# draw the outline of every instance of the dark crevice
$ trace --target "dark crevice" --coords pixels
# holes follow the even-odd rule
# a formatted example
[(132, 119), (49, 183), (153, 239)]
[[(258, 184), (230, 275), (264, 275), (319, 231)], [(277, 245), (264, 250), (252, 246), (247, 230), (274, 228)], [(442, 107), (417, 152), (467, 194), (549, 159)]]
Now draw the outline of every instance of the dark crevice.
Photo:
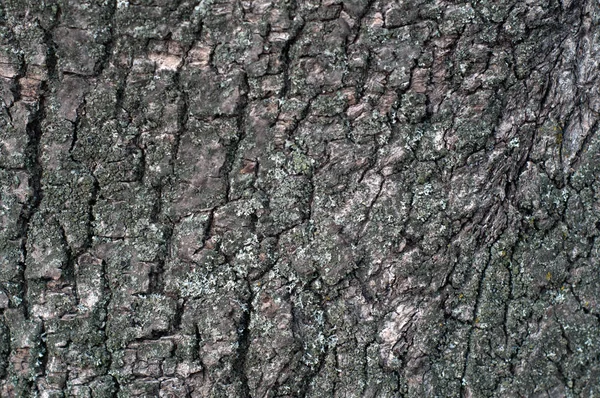
[(300, 37), (306, 23), (304, 19), (300, 17), (300, 21), (298, 23), (294, 17), (293, 25), (290, 34), (290, 38), (286, 42), (281, 51), (281, 60), (283, 67), (283, 75), (284, 83), (280, 97), (286, 99), (290, 92), (292, 83), (290, 75), (291, 63), (290, 51), (294, 45)]
[(300, 388), (298, 395), (299, 398), (305, 398), (310, 391), (311, 383), (321, 372), (325, 363), (325, 360), (329, 352), (329, 348), (330, 347), (326, 346), (323, 352), (319, 356), (317, 366), (310, 369), (307, 373), (303, 375)]
[(100, 76), (109, 64), (110, 57), (115, 43), (115, 17), (117, 6), (118, 0), (114, 0), (110, 2), (107, 2), (106, 16), (105, 18), (108, 25), (108, 37), (103, 44), (104, 48), (103, 53), (99, 61), (95, 64), (94, 69), (94, 76)]
[[(42, 180), (43, 169), (40, 160), (40, 156), (41, 152), (40, 143), (42, 135), (42, 127), (46, 114), (46, 96), (50, 88), (50, 83), (46, 81), (41, 83), (40, 92), (40, 97), (37, 103), (37, 107), (31, 116), (29, 121), (26, 126), (27, 142), (24, 153), (25, 155), (25, 167), (29, 175), (29, 185), (31, 188), (31, 195), (20, 213), (18, 221), (19, 238), (21, 239), (21, 249), (23, 256), (21, 271), (23, 307), (27, 318), (29, 311), (29, 306), (27, 301), (28, 291), (28, 282), (25, 276), (25, 270), (28, 258), (27, 246), (30, 229), (30, 222), (40, 206), (43, 197)], [(48, 70), (49, 80), (56, 79), (57, 73), (56, 67), (57, 61), (55, 53), (55, 46), (53, 42), (51, 32), (44, 30), (44, 42), (46, 46), (46, 65)]]
[[(38, 347), (38, 354), (37, 352), (38, 359), (36, 362), (36, 367), (35, 371), (37, 375), (43, 377), (47, 375), (47, 367), (49, 354), (47, 344), (46, 330), (44, 322), (40, 322), (40, 334), (38, 338), (39, 343)], [(31, 380), (31, 386), (36, 395), (40, 393), (39, 387), (39, 383), (34, 383), (34, 380)]]
[[(25, 269), (28, 257), (27, 249), (28, 237), (30, 230), (30, 223), (34, 215), (37, 211), (43, 198), (42, 179), (43, 170), (40, 161), (40, 142), (42, 134), (42, 123), (45, 117), (45, 97), (42, 96), (38, 104), (38, 108), (31, 120), (27, 125), (26, 129), (28, 140), (25, 150), (26, 157), (25, 161), (25, 165), (29, 175), (29, 183), (32, 193), (27, 203), (23, 208), (18, 221), (20, 236), (22, 240), (21, 249), (23, 253), (23, 274), (22, 276), (24, 285), (23, 290), (24, 309), (28, 309), (27, 301), (27, 292), (28, 288), (25, 276)], [(47, 90), (45, 82), (42, 86), (43, 93)]]
[[(181, 81), (181, 68), (179, 68), (174, 76), (173, 80), (178, 92), (179, 91), (181, 103), (178, 111), (177, 126), (177, 130), (172, 149), (172, 155), (170, 159), (170, 164), (172, 169), (171, 174), (175, 174), (176, 163), (179, 151), (179, 148), (182, 136), (186, 131), (189, 118), (189, 100), (187, 91), (184, 88)], [(188, 53), (186, 53), (182, 62), (183, 66), (187, 62)]]
[(163, 293), (165, 284), (164, 275), (167, 259), (171, 257), (171, 248), (174, 229), (174, 225), (168, 225), (164, 230), (164, 245), (158, 259), (152, 266), (149, 276), (149, 294), (158, 293)]
[(61, 277), (67, 283), (72, 286), (72, 293), (75, 299), (76, 304), (80, 302), (77, 296), (76, 264), (76, 255), (69, 244), (66, 232), (63, 226), (57, 221), (56, 222), (57, 226), (61, 234), (61, 241), (66, 257), (66, 262), (62, 268)]
[(71, 143), (69, 149), (69, 155), (72, 161), (79, 162), (74, 158), (73, 154), (73, 150), (74, 150), (78, 140), (78, 132), (82, 117), (85, 112), (86, 102), (84, 97), (82, 102), (79, 106), (76, 111), (76, 120), (73, 122), (71, 122), (73, 127)]
[(231, 196), (231, 174), (237, 159), (239, 149), (246, 136), (246, 109), (248, 102), (247, 92), (248, 92), (247, 76), (245, 76), (245, 86), (243, 89), (245, 93), (238, 104), (235, 114), (236, 114), (236, 124), (237, 136), (230, 145), (228, 149), (225, 162), (219, 172), (225, 179), (225, 195), (223, 204), (227, 203), (233, 200)]
[(248, 292), (248, 297), (245, 301), (242, 310), (241, 319), (239, 323), (237, 331), (238, 339), (238, 344), (236, 352), (236, 358), (233, 364), (233, 371), (240, 383), (240, 396), (247, 397), (251, 397), (248, 376), (246, 372), (246, 365), (251, 341), (250, 336), (250, 326), (252, 314), (254, 310), (253, 307), (254, 294), (250, 282), (246, 281)]
[(92, 189), (87, 205), (87, 211), (86, 240), (84, 246), (84, 250), (92, 247), (93, 240), (94, 234), (94, 225), (95, 219), (94, 212), (94, 208), (97, 202), (100, 191), (100, 186), (98, 181), (93, 174), (91, 176), (93, 180)]

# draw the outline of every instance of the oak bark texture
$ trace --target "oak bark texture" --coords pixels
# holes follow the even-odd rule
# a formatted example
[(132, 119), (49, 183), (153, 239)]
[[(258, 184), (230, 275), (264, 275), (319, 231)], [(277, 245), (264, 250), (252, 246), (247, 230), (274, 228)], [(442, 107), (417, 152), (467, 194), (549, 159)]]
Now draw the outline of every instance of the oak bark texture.
[(600, 397), (600, 185), (599, 1), (585, 0), (426, 0), (239, 0), (1, 0), (0, 11), (0, 397)]

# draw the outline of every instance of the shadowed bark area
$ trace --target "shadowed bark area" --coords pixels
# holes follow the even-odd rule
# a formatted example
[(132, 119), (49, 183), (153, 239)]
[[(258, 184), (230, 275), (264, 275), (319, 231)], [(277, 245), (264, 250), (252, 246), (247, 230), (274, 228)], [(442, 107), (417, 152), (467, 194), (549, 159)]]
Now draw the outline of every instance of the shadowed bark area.
[(589, 0), (395, 0), (2, 0), (0, 8), (0, 397), (256, 397), (600, 397), (600, 160), (600, 77), (600, 2)]

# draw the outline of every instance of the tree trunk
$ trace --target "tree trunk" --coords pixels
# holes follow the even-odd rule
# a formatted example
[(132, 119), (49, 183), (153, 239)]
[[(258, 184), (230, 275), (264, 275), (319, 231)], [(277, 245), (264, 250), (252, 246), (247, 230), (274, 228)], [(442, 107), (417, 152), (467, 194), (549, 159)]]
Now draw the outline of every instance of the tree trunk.
[(600, 77), (600, 2), (589, 0), (395, 0), (85, 0), (3, 0), (0, 4), (0, 92), (3, 101), (0, 124), (0, 397), (591, 397), (600, 395), (600, 226)]

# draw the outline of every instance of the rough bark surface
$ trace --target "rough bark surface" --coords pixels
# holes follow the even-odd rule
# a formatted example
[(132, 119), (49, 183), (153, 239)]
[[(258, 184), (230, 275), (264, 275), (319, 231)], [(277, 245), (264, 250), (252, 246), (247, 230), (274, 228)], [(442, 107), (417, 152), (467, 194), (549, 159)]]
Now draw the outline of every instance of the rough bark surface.
[(45, 0), (1, 0), (0, 13), (0, 397), (600, 397), (600, 155), (599, 2), (590, 0), (394, 0)]

